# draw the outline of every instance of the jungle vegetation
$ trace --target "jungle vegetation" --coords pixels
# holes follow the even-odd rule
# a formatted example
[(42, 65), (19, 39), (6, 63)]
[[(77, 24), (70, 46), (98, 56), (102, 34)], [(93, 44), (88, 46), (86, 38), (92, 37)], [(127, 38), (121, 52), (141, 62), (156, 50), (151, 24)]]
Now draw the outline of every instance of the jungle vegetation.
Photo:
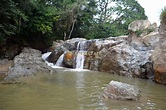
[(145, 15), (144, 8), (135, 0), (1, 0), (0, 5), (0, 44), (11, 43), (16, 43), (22, 46), (26, 45), (31, 46), (34, 44), (51, 45), (52, 41), (59, 39), (65, 40), (77, 37), (81, 37), (89, 39), (113, 37), (120, 35), (128, 34), (128, 29), (127, 31), (128, 26), (133, 20), (140, 19), (147, 19), (147, 16)]

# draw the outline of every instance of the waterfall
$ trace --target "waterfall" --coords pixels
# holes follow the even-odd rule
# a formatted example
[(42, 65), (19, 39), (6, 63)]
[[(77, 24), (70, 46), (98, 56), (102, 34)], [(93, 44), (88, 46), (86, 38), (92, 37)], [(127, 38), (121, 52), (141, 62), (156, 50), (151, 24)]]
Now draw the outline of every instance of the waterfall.
[(65, 52), (58, 58), (58, 59), (55, 65), (58, 66), (63, 66), (63, 60)]
[(46, 52), (48, 53), (44, 53), (42, 56), (42, 59), (45, 61), (47, 57), (52, 53), (50, 52)]
[(82, 42), (78, 42), (77, 46), (77, 49), (76, 54), (77, 52), (76, 59), (76, 69), (83, 69), (84, 65), (85, 56), (84, 56), (86, 52), (85, 50), (86, 42), (87, 41), (80, 41)]
[(51, 53), (52, 52), (48, 52), (44, 54), (43, 53), (42, 58), (48, 66), (51, 66), (53, 68), (62, 68), (59, 66), (62, 66), (62, 63), (64, 54), (61, 55), (59, 59), (58, 59), (56, 64), (54, 66), (54, 64), (49, 62), (46, 60), (47, 58)]

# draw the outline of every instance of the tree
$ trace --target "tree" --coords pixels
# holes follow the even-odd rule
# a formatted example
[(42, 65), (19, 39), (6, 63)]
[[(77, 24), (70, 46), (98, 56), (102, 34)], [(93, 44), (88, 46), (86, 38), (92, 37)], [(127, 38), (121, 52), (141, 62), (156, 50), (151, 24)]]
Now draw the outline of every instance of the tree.
[[(96, 35), (95, 34), (92, 36), (96, 36), (94, 38), (99, 38), (103, 37), (116, 36), (124, 34), (128, 34), (128, 30), (127, 30), (129, 23), (133, 21), (133, 20), (140, 19), (147, 19), (147, 17), (144, 12), (144, 10), (137, 1), (133, 0), (97, 0), (98, 12), (94, 19), (95, 23), (95, 24), (93, 28), (95, 28), (92, 30), (96, 30)], [(138, 14), (135, 14), (136, 13)]]
[(57, 20), (58, 21), (54, 22), (54, 26), (59, 28), (55, 28), (53, 29), (57, 32), (55, 34), (61, 38), (63, 37), (64, 40), (69, 39), (70, 39), (73, 31), (75, 27), (76, 21), (77, 23), (77, 18), (79, 15), (81, 6), (84, 4), (84, 0), (83, 1), (81, 0), (62, 0), (61, 2), (59, 1), (54, 2), (58, 8), (57, 7), (58, 11), (57, 16)]
[(11, 40), (16, 43), (22, 46), (30, 46), (34, 48), (38, 47), (47, 46), (51, 45), (52, 41), (58, 39), (64, 39), (64, 40), (76, 37), (84, 37), (89, 39), (96, 38), (103, 38), (111, 36), (115, 36), (125, 34), (127, 34), (127, 30), (128, 24), (132, 21), (136, 19), (145, 19), (147, 18), (144, 13), (144, 9), (134, 0), (2, 0), (0, 3), (0, 37), (1, 41), (6, 42), (7, 40)]
[(87, 39), (93, 38), (93, 33), (94, 29), (93, 31), (94, 28), (93, 28), (95, 24), (94, 17), (95, 16), (97, 12), (97, 8), (96, 1), (94, 0), (89, 0), (85, 1), (83, 5), (80, 8), (77, 18), (74, 30), (73, 29), (72, 37), (82, 37), (89, 38)]
[(14, 1), (10, 0), (1, 0), (0, 5), (0, 20), (1, 18), (0, 23), (0, 42), (6, 42), (4, 41), (10, 37), (15, 36), (16, 36), (17, 33), (19, 33), (20, 27), (20, 19), (25, 20), (26, 20), (26, 16), (22, 13), (16, 5)]
[[(127, 28), (128, 29), (129, 22), (130, 24), (133, 20), (142, 19), (147, 19), (147, 16), (145, 15), (144, 8), (142, 8), (140, 4), (137, 1), (133, 0), (115, 0), (113, 1), (117, 4), (116, 5), (114, 8), (114, 14), (116, 14), (116, 17), (111, 24), (111, 25), (115, 26), (116, 29), (118, 29), (118, 31), (115, 30), (114, 29), (115, 35), (127, 34), (128, 32)], [(118, 33), (119, 30), (121, 32), (123, 33)]]

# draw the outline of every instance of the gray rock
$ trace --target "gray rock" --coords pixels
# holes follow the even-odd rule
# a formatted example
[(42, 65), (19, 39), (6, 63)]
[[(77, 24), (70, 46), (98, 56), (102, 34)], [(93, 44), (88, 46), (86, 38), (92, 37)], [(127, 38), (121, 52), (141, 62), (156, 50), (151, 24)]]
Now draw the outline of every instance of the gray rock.
[(151, 24), (149, 20), (136, 20), (132, 22), (131, 22), (128, 27), (128, 30), (130, 30), (134, 32), (140, 30), (144, 30), (148, 28), (150, 25), (151, 27)]
[(159, 83), (164, 84), (166, 85), (166, 24), (165, 24), (161, 22), (160, 28), (159, 29), (159, 33), (160, 37), (159, 38), (159, 43), (156, 47), (153, 53), (152, 58), (153, 62), (154, 74), (155, 74), (154, 76), (154, 80)]
[(135, 101), (139, 100), (141, 96), (140, 94), (140, 90), (136, 87), (132, 85), (120, 82), (115, 81), (111, 81), (105, 88), (104, 90), (103, 97), (106, 98), (114, 99), (119, 100), (131, 100)]
[(19, 77), (32, 75), (38, 73), (46, 73), (48, 74), (52, 72), (52, 69), (46, 65), (46, 64), (42, 58), (41, 56), (42, 56), (41, 52), (37, 50), (29, 48), (24, 48), (21, 53), (14, 58), (14, 63), (12, 67), (10, 68), (9, 69), (7, 77), (6, 76), (5, 80), (11, 80)]
[(141, 73), (141, 68), (139, 68), (147, 62), (151, 62), (149, 60), (151, 54), (146, 52), (144, 53), (142, 53), (138, 51), (132, 47), (128, 45), (125, 43), (121, 43), (119, 44), (109, 48), (108, 52), (103, 55), (101, 59), (101, 61), (99, 67), (99, 71), (102, 71), (116, 74), (124, 76), (133, 77), (140, 77)]
[(47, 61), (52, 63), (56, 64), (56, 63), (59, 58), (64, 52), (68, 51), (68, 49), (64, 48), (66, 47), (60, 46), (56, 48), (46, 59)]
[(64, 43), (64, 41), (62, 40), (55, 40), (57, 41), (53, 41), (53, 43), (51, 47), (49, 49), (50, 52), (54, 52), (56, 48), (57, 48), (63, 45)]
[(73, 51), (77, 49), (77, 46), (78, 42), (85, 41), (87, 40), (84, 38), (72, 38), (72, 39), (65, 41), (65, 44), (64, 42), (63, 46), (70, 51)]
[(147, 35), (142, 38), (143, 43), (147, 45), (150, 49), (154, 50), (155, 48), (155, 46), (156, 48), (159, 43), (159, 33), (157, 32), (153, 32)]

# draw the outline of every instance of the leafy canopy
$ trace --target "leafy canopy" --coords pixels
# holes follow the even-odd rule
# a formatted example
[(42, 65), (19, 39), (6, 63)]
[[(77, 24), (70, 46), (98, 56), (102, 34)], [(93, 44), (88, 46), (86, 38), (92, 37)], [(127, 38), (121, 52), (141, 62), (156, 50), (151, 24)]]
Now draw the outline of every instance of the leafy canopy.
[(133, 0), (1, 0), (0, 5), (0, 20), (1, 18), (0, 25), (0, 41), (5, 42), (12, 39), (15, 42), (21, 45), (28, 45), (33, 47), (36, 45), (44, 46), (42, 45), (50, 45), (53, 40), (60, 39), (64, 39), (64, 40), (76, 37), (84, 37), (89, 39), (110, 37), (111, 36), (116, 36), (124, 34), (128, 34), (127, 27), (128, 29), (128, 24), (134, 20), (139, 19), (148, 19), (144, 12), (144, 10), (137, 1)]

